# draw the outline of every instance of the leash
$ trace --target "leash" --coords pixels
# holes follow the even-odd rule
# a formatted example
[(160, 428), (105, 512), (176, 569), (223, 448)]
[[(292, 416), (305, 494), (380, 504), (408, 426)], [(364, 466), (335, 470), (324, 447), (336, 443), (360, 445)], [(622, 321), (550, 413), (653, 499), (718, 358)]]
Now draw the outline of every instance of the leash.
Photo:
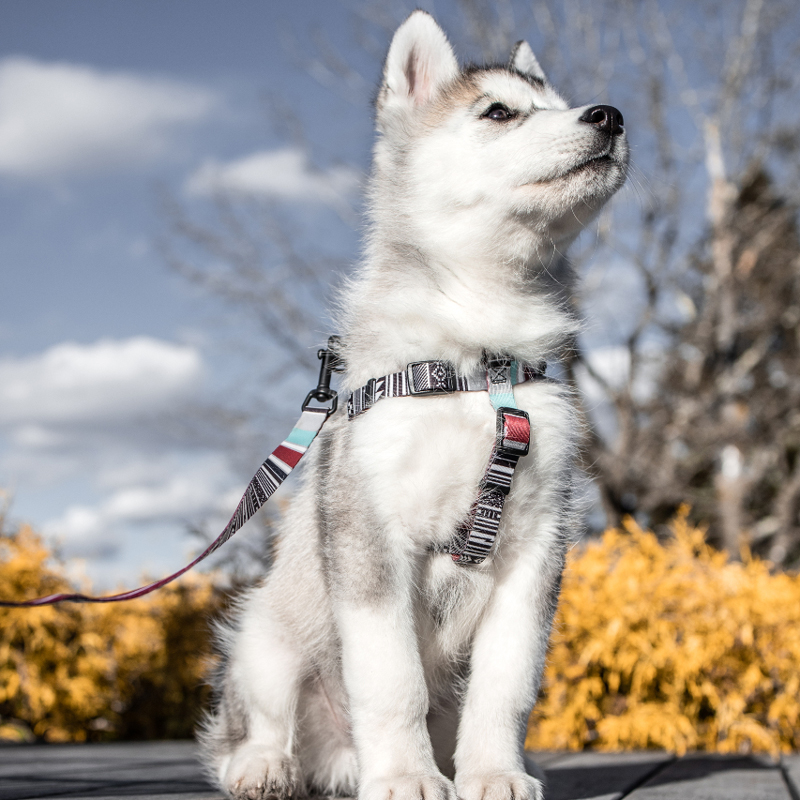
[[(348, 401), (348, 419), (353, 420), (383, 398), (448, 394), (457, 391), (487, 391), (497, 415), (496, 438), (485, 473), (480, 483), (478, 496), (464, 521), (458, 527), (451, 543), (440, 551), (450, 554), (455, 563), (480, 565), (489, 555), (497, 536), (503, 508), (518, 461), (529, 453), (530, 423), (527, 413), (516, 407), (513, 385), (544, 377), (546, 364), (526, 365), (507, 358), (486, 358), (484, 368), (472, 375), (457, 375), (451, 363), (444, 361), (413, 362), (403, 371), (373, 379), (352, 393)], [(328, 348), (317, 351), (321, 364), (317, 387), (309, 392), (301, 408), (301, 416), (289, 435), (264, 461), (248, 485), (232, 517), (220, 535), (198, 556), (186, 566), (166, 577), (135, 589), (111, 595), (93, 596), (80, 593), (59, 593), (23, 601), (0, 600), (0, 607), (37, 607), (63, 602), (102, 603), (117, 602), (143, 597), (172, 582), (201, 562), (225, 544), (270, 498), (301, 460), (329, 417), (337, 410), (338, 395), (330, 386), (332, 373), (341, 367), (337, 353), (338, 337), (333, 336), (328, 339)], [(323, 407), (311, 407), (312, 400), (321, 403)]]
[[(107, 596), (94, 596), (77, 593), (59, 593), (24, 601), (14, 601), (0, 600), (0, 607), (32, 607), (52, 605), (61, 602), (103, 603), (118, 602), (143, 597), (172, 582), (205, 559), (225, 544), (269, 499), (298, 464), (322, 428), (327, 418), (337, 410), (337, 393), (330, 388), (331, 374), (339, 367), (339, 360), (335, 351), (339, 338), (331, 336), (328, 341), (328, 348), (317, 351), (321, 363), (318, 384), (307, 396), (301, 407), (301, 416), (288, 436), (264, 461), (249, 484), (232, 517), (220, 535), (198, 556), (190, 563), (171, 575), (135, 589)], [(322, 404), (329, 403), (327, 407), (311, 407), (312, 400)]]

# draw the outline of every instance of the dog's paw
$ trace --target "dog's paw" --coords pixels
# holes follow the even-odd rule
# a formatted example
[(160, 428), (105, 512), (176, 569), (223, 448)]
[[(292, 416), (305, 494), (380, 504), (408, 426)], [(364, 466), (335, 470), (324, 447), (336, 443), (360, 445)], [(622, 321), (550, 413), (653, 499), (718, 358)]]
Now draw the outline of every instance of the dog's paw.
[(303, 781), (297, 761), (281, 753), (260, 748), (256, 745), (247, 745), (236, 752), (226, 770), (223, 781), (225, 792), (234, 800), (288, 800), (302, 794)]
[(462, 778), (456, 777), (456, 787), (460, 800), (544, 800), (544, 788), (541, 781), (522, 772), (504, 772), (479, 775), (473, 775)]
[(453, 783), (439, 773), (433, 773), (404, 775), (386, 779), (368, 780), (363, 783), (358, 794), (358, 800), (457, 800), (456, 792)]

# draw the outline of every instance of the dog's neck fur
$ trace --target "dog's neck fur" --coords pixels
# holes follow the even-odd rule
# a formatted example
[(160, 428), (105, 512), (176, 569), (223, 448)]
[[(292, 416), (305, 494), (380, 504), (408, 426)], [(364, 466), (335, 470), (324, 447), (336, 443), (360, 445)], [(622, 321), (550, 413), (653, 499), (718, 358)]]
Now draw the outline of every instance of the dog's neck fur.
[[(441, 233), (442, 225), (421, 220), (401, 191), (404, 182), (379, 174), (380, 158), (376, 158), (371, 195), (371, 225), (361, 269), (348, 286), (347, 303), (342, 307), (341, 328), (344, 337), (348, 389), (358, 387), (372, 377), (403, 369), (410, 361), (442, 359), (452, 362), (460, 372), (470, 372), (480, 363), (485, 352), (502, 354), (527, 362), (558, 358), (577, 332), (578, 325), (563, 299), (563, 278), (569, 272), (563, 252), (570, 241), (554, 242), (519, 220), (498, 221), (482, 228), (492, 231), (491, 236), (465, 238), (477, 228), (452, 225), (462, 235), (450, 242)], [(379, 195), (378, 186), (391, 186), (397, 189), (390, 198)], [(425, 236), (433, 224), (440, 229)]]

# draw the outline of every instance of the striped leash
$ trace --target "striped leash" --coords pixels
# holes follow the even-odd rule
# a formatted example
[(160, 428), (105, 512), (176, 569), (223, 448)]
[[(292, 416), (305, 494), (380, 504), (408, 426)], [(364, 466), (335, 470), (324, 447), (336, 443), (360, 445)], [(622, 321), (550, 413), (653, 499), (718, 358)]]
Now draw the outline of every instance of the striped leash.
[[(328, 341), (328, 348), (318, 351), (318, 356), (321, 360), (320, 374), (317, 387), (308, 394), (302, 406), (301, 416), (289, 435), (264, 461), (249, 484), (232, 517), (220, 535), (198, 556), (190, 563), (171, 575), (135, 589), (107, 596), (92, 596), (79, 593), (59, 593), (24, 601), (9, 601), (0, 599), (0, 607), (33, 607), (50, 605), (61, 602), (105, 603), (129, 600), (145, 596), (177, 579), (224, 545), (270, 498), (300, 461), (322, 428), (326, 420), (337, 409), (337, 393), (330, 388), (331, 373), (337, 369), (338, 361), (335, 351), (338, 338), (331, 336)], [(322, 404), (329, 403), (327, 407), (310, 407), (312, 400)]]

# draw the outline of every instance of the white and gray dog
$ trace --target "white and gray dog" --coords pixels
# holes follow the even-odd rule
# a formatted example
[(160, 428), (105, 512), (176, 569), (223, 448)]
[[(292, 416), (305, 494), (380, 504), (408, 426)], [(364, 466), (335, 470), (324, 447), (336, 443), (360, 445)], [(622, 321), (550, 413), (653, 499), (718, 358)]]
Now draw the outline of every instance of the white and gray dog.
[[(235, 622), (222, 633), (225, 661), (216, 678), (217, 702), (201, 736), (205, 762), (231, 798), (287, 798), (308, 793), (356, 795), (363, 800), (533, 800), (542, 797), (542, 784), (526, 770), (523, 748), (526, 723), (537, 696), (573, 518), (569, 486), (578, 428), (569, 390), (542, 374), (541, 362), (558, 358), (577, 330), (576, 322), (547, 279), (562, 266), (567, 246), (625, 181), (628, 151), (621, 113), (605, 104), (571, 109), (549, 84), (527, 42), (517, 44), (508, 66), (460, 69), (445, 35), (430, 15), (417, 10), (396, 31), (386, 61), (376, 109), (378, 135), (368, 196), (369, 229), (362, 266), (344, 294), (340, 321), (344, 392), (356, 392), (361, 403), (385, 397), (362, 414), (335, 413), (309, 454), (303, 483), (283, 521), (273, 568), (265, 581), (242, 599)], [(490, 367), (499, 363), (506, 400), (530, 416), (530, 453), (520, 459), (489, 548), (479, 559), (459, 558), (453, 546), (487, 484), (487, 461), (499, 448)], [(444, 391), (402, 397), (415, 361), (444, 373)]]

